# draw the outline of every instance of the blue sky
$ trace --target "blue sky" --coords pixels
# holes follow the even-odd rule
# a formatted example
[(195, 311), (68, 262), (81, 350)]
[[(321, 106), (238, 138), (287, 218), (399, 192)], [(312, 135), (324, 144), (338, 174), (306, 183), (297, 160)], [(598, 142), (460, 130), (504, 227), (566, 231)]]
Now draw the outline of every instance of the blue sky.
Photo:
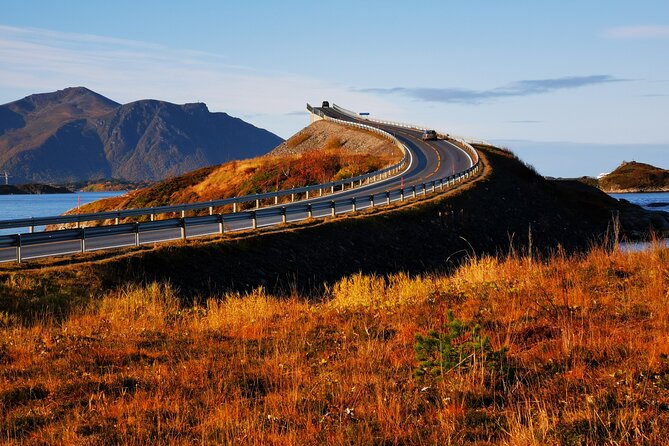
[(417, 1), (407, 2), (369, 1), (247, 1), (79, 1), (51, 2), (24, 0), (5, 4), (0, 19), (0, 104), (31, 94), (82, 85), (122, 103), (151, 97), (179, 103), (204, 101), (212, 111), (226, 111), (287, 138), (308, 123), (303, 105), (328, 99), (354, 110), (371, 112), (373, 116), (417, 123), (447, 132), (488, 139), (510, 147), (542, 173), (555, 176), (595, 175), (612, 169), (623, 160), (636, 160), (669, 167), (669, 2), (664, 1)]

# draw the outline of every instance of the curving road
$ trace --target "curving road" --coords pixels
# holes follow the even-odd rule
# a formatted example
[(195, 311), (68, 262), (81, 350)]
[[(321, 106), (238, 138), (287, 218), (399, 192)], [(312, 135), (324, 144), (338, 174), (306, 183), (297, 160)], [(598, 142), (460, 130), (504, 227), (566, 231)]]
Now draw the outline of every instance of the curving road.
[[(356, 188), (301, 201), (299, 203), (315, 205), (329, 203), (333, 200), (356, 199), (356, 208), (360, 210), (378, 204), (400, 200), (400, 195), (398, 191), (388, 194), (386, 191), (399, 189), (402, 185), (406, 188), (440, 179), (468, 169), (473, 163), (469, 155), (463, 150), (450, 142), (442, 140), (422, 141), (420, 131), (358, 119), (329, 107), (315, 109), (330, 117), (346, 121), (357, 122), (379, 128), (393, 135), (407, 147), (411, 156), (411, 162), (402, 175)], [(109, 249), (181, 239), (183, 230), (177, 228), (143, 231), (138, 234), (116, 234), (87, 239), (84, 246), (80, 241), (53, 241), (36, 245), (23, 246), (21, 255), (24, 260), (29, 259), (91, 251)], [(257, 228), (281, 224), (283, 220), (282, 215), (276, 215), (276, 209), (282, 205), (263, 208), (257, 212)], [(186, 226), (185, 234), (187, 238), (200, 237), (219, 233), (221, 228), (218, 222)], [(247, 219), (223, 223), (225, 232), (252, 229), (252, 222)], [(16, 261), (16, 247), (0, 248), (0, 262)], [(306, 209), (287, 213), (286, 222), (298, 221), (308, 218)], [(335, 210), (337, 214), (353, 211), (353, 204), (338, 204)], [(312, 216), (316, 218), (331, 215), (332, 209), (313, 210)]]

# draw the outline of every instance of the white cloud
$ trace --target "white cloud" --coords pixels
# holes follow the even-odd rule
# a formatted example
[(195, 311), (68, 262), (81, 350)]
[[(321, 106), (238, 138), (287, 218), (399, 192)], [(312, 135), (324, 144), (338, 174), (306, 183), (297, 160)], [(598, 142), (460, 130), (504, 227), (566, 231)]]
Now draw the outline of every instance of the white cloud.
[(650, 39), (669, 38), (669, 26), (665, 25), (636, 25), (632, 26), (625, 26), (610, 28), (603, 33), (605, 37), (617, 39)]
[[(204, 101), (212, 111), (224, 111), (234, 115), (258, 115), (262, 117), (254, 122), (284, 136), (288, 136), (307, 123), (304, 116), (286, 116), (286, 112), (302, 108), (307, 101), (334, 100), (351, 107), (372, 107), (381, 112), (394, 112), (395, 106), (368, 93), (351, 91), (349, 86), (332, 84), (315, 79), (292, 74), (264, 72), (253, 68), (233, 64), (220, 55), (194, 50), (179, 50), (151, 43), (84, 34), (78, 34), (31, 28), (20, 28), (0, 25), (0, 89), (7, 94), (18, 92), (25, 94), (57, 90), (70, 86), (85, 86), (121, 103), (150, 98), (178, 103)], [(14, 100), (20, 97), (0, 98), (0, 103)]]

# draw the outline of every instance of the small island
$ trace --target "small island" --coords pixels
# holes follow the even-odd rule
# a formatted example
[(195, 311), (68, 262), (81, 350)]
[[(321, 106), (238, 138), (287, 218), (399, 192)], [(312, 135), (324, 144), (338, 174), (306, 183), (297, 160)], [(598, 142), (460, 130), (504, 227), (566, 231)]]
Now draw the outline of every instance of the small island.
[(73, 193), (73, 191), (65, 187), (40, 184), (26, 184), (22, 185), (0, 185), (0, 195), (15, 195), (38, 194), (56, 194)]
[(609, 173), (601, 175), (597, 178), (589, 177), (582, 177), (577, 179), (582, 183), (596, 187), (607, 193), (629, 193), (652, 192), (669, 192), (669, 170), (653, 166), (649, 164), (636, 162), (635, 161), (629, 162), (625, 161), (613, 171)]
[(624, 162), (612, 172), (602, 176), (597, 179), (599, 188), (608, 193), (626, 193), (649, 192), (665, 192), (669, 191), (669, 170), (656, 167), (649, 164), (633, 162)]

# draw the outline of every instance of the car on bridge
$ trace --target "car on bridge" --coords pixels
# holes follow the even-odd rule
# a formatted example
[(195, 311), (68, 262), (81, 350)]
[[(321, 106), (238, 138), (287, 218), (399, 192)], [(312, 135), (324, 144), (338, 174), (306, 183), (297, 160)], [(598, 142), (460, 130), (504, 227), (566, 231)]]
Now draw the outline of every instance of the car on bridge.
[(437, 134), (435, 130), (424, 130), (423, 135), (422, 133), (421, 139), (425, 141), (428, 140), (436, 140), (437, 138)]

